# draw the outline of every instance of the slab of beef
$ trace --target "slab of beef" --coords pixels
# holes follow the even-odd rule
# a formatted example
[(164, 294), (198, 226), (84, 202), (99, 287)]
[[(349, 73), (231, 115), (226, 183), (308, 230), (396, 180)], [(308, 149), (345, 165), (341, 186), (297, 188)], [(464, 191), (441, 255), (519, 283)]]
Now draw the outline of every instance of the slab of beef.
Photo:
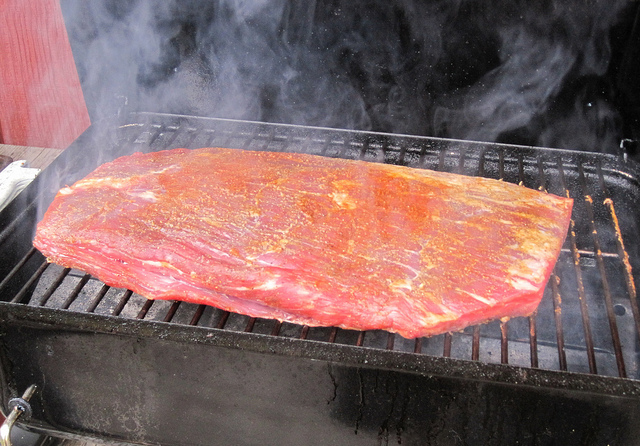
[(573, 200), (499, 181), (383, 164), (290, 153), (259, 152), (218, 148), (180, 149), (122, 157), (104, 165), (72, 186), (61, 189), (39, 225), (34, 245), (52, 262), (86, 271), (112, 286), (128, 288), (150, 299), (170, 299), (207, 304), (238, 313), (314, 326), (335, 326), (358, 330), (383, 329), (411, 338), (453, 331), (492, 319), (528, 315), (536, 310), (568, 229)]

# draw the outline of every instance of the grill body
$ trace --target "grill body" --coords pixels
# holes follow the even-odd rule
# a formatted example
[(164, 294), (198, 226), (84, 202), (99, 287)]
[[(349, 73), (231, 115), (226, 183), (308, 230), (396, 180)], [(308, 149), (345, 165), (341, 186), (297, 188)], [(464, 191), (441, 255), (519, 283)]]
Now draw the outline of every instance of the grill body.
[[(598, 380), (540, 371), (529, 374), (511, 366), (477, 364), (459, 360), (428, 357), (415, 358), (410, 354), (385, 351), (244, 333), (175, 327), (160, 323), (128, 322), (92, 317), (45, 316), (15, 312), (4, 313), (14, 321), (3, 321), (5, 354), (11, 358), (9, 382), (21, 389), (28, 383), (37, 383), (40, 389), (33, 402), (34, 416), (28, 426), (56, 436), (78, 435), (103, 440), (169, 445), (202, 444), (308, 444), (346, 444), (363, 445), (394, 444), (479, 444), (533, 444), (558, 441), (564, 444), (633, 444), (637, 436), (638, 398), (605, 394), (620, 389)], [(582, 387), (592, 391), (575, 390)]]
[[(7, 400), (35, 382), (38, 386), (29, 427), (60, 436), (83, 436), (112, 441), (158, 444), (301, 444), (313, 439), (319, 444), (423, 444), (427, 440), (435, 444), (534, 444), (561, 439), (562, 444), (634, 444), (640, 394), (638, 342), (640, 322), (635, 285), (640, 265), (638, 234), (640, 188), (637, 165), (619, 156), (383, 134), (144, 113), (136, 113), (123, 125), (105, 123), (91, 127), (0, 214), (0, 252), (8, 261), (0, 264), (1, 379), (4, 413)], [(84, 273), (48, 264), (30, 247), (35, 224), (59, 188), (80, 179), (99, 164), (131, 152), (206, 146), (313, 153), (497, 178), (575, 198), (573, 225), (536, 316), (470, 327), (463, 332), (410, 341), (382, 331), (361, 333), (332, 328), (312, 328), (251, 318), (191, 304), (147, 300), (125, 290), (112, 289)]]

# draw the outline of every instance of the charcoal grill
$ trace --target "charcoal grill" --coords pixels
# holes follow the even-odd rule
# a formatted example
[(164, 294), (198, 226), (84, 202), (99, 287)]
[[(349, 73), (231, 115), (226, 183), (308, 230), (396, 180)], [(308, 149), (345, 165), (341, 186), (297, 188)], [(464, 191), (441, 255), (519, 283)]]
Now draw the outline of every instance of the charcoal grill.
[[(32, 417), (21, 426), (56, 436), (149, 444), (450, 444), (634, 444), (639, 433), (640, 371), (640, 315), (635, 284), (640, 270), (638, 166), (625, 156), (420, 137), (150, 113), (133, 113), (124, 124), (109, 121), (91, 126), (0, 214), (0, 361), (1, 409), (8, 413), (7, 401), (35, 383), (37, 389), (31, 400)], [(461, 332), (411, 340), (382, 331), (357, 332), (335, 328), (317, 328), (252, 318), (186, 302), (150, 301), (127, 290), (111, 288), (82, 272), (50, 264), (31, 246), (35, 225), (59, 188), (83, 177), (99, 164), (121, 155), (180, 147), (194, 148), (211, 146), (274, 151), (291, 151), (401, 165), (496, 178), (575, 199), (571, 228), (536, 315), (470, 327)]]

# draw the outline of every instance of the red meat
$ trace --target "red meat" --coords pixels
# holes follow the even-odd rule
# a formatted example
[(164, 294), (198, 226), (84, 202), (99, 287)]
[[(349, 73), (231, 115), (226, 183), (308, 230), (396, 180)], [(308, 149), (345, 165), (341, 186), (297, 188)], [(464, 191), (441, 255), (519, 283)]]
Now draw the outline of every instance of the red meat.
[(316, 326), (336, 326), (356, 330), (383, 329), (411, 338), (452, 331), (497, 318), (529, 315), (536, 310), (568, 229), (573, 200), (499, 181), (397, 166), (300, 154), (207, 148), (195, 150), (179, 149), (146, 154), (136, 153), (103, 165), (72, 186), (61, 189), (37, 229), (34, 245), (52, 262), (86, 271), (115, 287), (126, 287), (150, 299), (170, 299), (207, 304), (242, 314)]

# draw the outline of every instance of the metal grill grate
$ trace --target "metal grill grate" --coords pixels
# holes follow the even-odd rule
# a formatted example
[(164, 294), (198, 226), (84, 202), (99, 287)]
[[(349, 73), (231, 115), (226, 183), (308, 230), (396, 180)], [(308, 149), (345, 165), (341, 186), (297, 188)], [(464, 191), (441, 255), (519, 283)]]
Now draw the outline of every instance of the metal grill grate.
[[(100, 143), (82, 147), (83, 153), (101, 154), (100, 149), (105, 148), (111, 151), (91, 159), (78, 155), (65, 165), (53, 166), (42, 181), (48, 181), (41, 207), (45, 207), (59, 187), (79, 179), (99, 164), (119, 155), (139, 151), (146, 152), (178, 147), (193, 148), (215, 146), (256, 150), (291, 151), (396, 164), (494, 178), (574, 198), (574, 213), (570, 231), (537, 313), (528, 318), (517, 318), (467, 328), (463, 332), (410, 340), (382, 331), (357, 332), (334, 328), (316, 328), (247, 317), (206, 306), (178, 302), (150, 301), (127, 290), (114, 289), (81, 272), (48, 264), (26, 239), (15, 252), (10, 269), (0, 283), (0, 294), (3, 301), (32, 306), (262, 334), (476, 361), (638, 379), (640, 375), (639, 366), (640, 313), (638, 309), (634, 271), (640, 270), (637, 221), (640, 195), (635, 167), (623, 159), (607, 155), (416, 137), (153, 114), (136, 114), (137, 121), (119, 128)], [(0, 253), (8, 253), (7, 242), (23, 223), (19, 218), (4, 229), (0, 237)]]

